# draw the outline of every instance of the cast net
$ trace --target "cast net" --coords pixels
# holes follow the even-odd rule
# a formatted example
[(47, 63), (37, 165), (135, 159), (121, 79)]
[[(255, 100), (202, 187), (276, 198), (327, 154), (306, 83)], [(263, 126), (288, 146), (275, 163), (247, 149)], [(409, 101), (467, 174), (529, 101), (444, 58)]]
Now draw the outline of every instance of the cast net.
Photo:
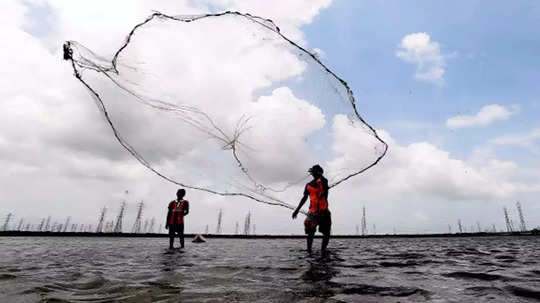
[(236, 12), (195, 16), (170, 16), (156, 12), (134, 27), (112, 58), (101, 57), (77, 42), (69, 41), (64, 44), (64, 58), (71, 61), (75, 75), (90, 92), (118, 142), (143, 165), (164, 179), (184, 187), (224, 196), (241, 196), (258, 202), (293, 208), (309, 178), (306, 170), (316, 163), (324, 167), (330, 186), (334, 187), (376, 165), (387, 151), (387, 145), (362, 118), (349, 86), (324, 65), (319, 57), (284, 36), (271, 20)]

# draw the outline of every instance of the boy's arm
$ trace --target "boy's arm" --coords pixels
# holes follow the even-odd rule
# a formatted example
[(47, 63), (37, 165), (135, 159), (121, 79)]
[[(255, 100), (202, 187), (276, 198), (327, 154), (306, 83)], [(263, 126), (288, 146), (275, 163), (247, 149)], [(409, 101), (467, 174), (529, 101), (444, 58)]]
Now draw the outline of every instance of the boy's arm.
[(165, 228), (168, 229), (170, 220), (171, 212), (171, 208), (169, 203), (168, 212), (166, 218), (166, 223)]
[(189, 202), (187, 201), (185, 201), (185, 205), (183, 209), (183, 216), (187, 216), (189, 212)]

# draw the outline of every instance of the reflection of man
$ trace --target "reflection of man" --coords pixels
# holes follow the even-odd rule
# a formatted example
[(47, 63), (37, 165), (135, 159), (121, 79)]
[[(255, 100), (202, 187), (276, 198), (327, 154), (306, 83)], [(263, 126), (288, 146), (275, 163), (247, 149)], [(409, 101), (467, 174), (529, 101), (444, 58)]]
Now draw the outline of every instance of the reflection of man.
[(309, 196), (310, 200), (310, 206), (308, 214), (304, 222), (305, 228), (305, 232), (307, 235), (307, 248), (309, 254), (312, 250), (313, 239), (317, 226), (319, 226), (319, 230), (323, 235), (321, 251), (323, 255), (326, 251), (330, 236), (331, 224), (331, 214), (328, 208), (328, 200), (327, 202), (329, 188), (327, 179), (323, 175), (323, 169), (320, 165), (315, 165), (309, 169), (309, 173), (313, 176), (313, 180), (306, 184), (303, 196), (298, 206), (291, 216), (294, 220)]
[(170, 202), (168, 208), (167, 219), (165, 228), (169, 230), (170, 243), (170, 247), (172, 250), (173, 246), (175, 233), (177, 233), (179, 236), (181, 247), (184, 248), (184, 218), (189, 212), (189, 202), (182, 199), (185, 195), (185, 190), (180, 188), (177, 192), (177, 199)]

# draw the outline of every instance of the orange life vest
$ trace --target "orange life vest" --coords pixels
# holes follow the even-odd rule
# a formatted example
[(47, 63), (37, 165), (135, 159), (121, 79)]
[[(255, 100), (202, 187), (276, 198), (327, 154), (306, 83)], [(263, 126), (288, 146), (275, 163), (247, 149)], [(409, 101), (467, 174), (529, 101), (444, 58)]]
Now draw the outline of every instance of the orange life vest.
[(184, 204), (188, 201), (184, 200), (180, 200), (182, 201), (174, 201), (170, 202), (169, 207), (171, 211), (171, 215), (169, 219), (169, 225), (179, 224), (183, 224), (184, 222), (183, 214), (184, 212)]
[(309, 212), (315, 212), (328, 209), (328, 203), (326, 198), (324, 194), (324, 187), (320, 178), (312, 182), (308, 183), (306, 186), (307, 191), (309, 192), (310, 204)]

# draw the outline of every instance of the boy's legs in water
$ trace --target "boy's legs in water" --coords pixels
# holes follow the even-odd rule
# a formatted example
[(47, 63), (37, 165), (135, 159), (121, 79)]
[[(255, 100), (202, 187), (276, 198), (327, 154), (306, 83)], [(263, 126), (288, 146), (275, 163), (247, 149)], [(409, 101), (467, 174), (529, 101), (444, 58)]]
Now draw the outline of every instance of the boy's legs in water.
[(312, 245), (315, 232), (310, 232), (308, 233), (307, 234), (307, 251), (310, 255), (312, 252)]
[(174, 231), (174, 227), (172, 224), (169, 228), (169, 244), (170, 242), (169, 248), (171, 249), (173, 248), (175, 232)]
[(184, 224), (180, 224), (178, 227), (178, 231), (179, 237), (181, 248), (184, 248)]
[(169, 248), (174, 248), (173, 243), (174, 245), (174, 239), (176, 232), (178, 235), (181, 249), (182, 248), (184, 248), (184, 225), (182, 224), (178, 224), (180, 225), (173, 225), (169, 227), (169, 236), (170, 244)]

